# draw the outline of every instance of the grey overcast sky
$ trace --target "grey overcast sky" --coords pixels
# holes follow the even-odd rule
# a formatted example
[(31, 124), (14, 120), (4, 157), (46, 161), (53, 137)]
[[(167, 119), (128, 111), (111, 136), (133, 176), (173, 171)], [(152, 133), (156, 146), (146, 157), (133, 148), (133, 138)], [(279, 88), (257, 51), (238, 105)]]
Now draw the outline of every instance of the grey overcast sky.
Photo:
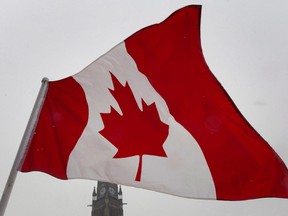
[[(57, 80), (75, 74), (104, 53), (136, 31), (146, 26), (162, 21), (174, 11), (189, 4), (203, 4), (202, 11), (201, 31), (203, 52), (210, 69), (222, 84), (246, 118), (260, 134), (264, 137), (288, 165), (288, 99), (287, 95), (288, 89), (288, 2), (284, 0), (243, 0), (239, 1), (227, 0), (188, 1), (180, 0), (96, 0), (24, 0), (0, 0), (0, 101), (1, 105), (0, 120), (0, 193), (2, 193), (40, 86), (41, 79), (46, 76), (51, 80)], [(86, 205), (91, 203), (91, 194), (96, 182), (87, 180), (76, 180), (62, 181), (42, 173), (19, 173), (6, 212), (7, 216), (23, 215), (62, 216), (80, 216), (90, 215), (91, 209)], [(194, 215), (201, 216), (268, 216), (272, 215), (286, 216), (288, 211), (288, 199), (264, 199), (236, 202), (228, 202), (186, 199), (129, 187), (123, 187), (124, 201), (128, 203), (124, 208), (124, 216)]]

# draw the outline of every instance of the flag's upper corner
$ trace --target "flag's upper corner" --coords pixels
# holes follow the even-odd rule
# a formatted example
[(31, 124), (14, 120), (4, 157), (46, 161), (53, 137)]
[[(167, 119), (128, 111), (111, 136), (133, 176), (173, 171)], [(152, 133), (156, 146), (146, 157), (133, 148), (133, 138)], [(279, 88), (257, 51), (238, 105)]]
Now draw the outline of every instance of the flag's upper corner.
[(170, 16), (172, 16), (177, 13), (184, 12), (184, 11), (189, 12), (193, 10), (196, 10), (201, 11), (202, 9), (202, 5), (196, 5), (192, 4), (194, 5), (188, 5), (181, 8), (180, 8), (171, 14)]
[[(202, 7), (202, 5), (192, 4), (194, 5), (188, 5), (183, 7), (177, 10), (181, 10), (187, 8), (196, 8), (201, 9)], [(176, 10), (176, 12), (177, 12), (177, 11)]]
[(172, 17), (174, 17), (180, 14), (184, 15), (184, 18), (186, 14), (191, 14), (196, 13), (201, 14), (202, 6), (203, 5), (188, 5), (186, 6), (185, 6), (179, 9), (174, 12), (163, 21), (168, 20)]

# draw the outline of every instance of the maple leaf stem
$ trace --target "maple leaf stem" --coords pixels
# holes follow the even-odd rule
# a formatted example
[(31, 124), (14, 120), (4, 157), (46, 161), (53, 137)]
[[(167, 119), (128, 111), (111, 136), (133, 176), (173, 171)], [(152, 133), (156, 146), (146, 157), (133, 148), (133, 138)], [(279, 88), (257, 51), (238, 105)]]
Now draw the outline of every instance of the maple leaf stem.
[(138, 155), (140, 156), (139, 159), (138, 168), (136, 176), (135, 181), (141, 181), (142, 166), (142, 155)]

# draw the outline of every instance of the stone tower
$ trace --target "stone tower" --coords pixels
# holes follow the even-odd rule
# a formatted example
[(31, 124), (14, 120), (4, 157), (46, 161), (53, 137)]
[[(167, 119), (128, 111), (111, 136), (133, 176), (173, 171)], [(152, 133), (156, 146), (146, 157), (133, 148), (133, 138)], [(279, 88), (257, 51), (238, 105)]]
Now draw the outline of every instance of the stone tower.
[(123, 205), (122, 194), (121, 185), (118, 191), (118, 185), (116, 184), (109, 183), (98, 181), (97, 187), (97, 191), (94, 186), (94, 189), (92, 195), (92, 209), (91, 216), (123, 216)]

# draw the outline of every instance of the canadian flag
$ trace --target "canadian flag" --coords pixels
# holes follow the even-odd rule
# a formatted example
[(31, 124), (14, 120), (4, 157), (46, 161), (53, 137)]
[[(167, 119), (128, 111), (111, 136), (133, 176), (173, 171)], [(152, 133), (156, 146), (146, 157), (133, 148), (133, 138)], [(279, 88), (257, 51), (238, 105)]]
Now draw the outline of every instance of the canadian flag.
[(76, 75), (57, 81), (49, 82), (47, 93), (27, 152), (20, 168), (21, 172), (41, 171), (61, 179), (69, 179), (78, 178), (93, 179), (143, 188), (184, 197), (226, 200), (239, 200), (263, 197), (288, 197), (288, 183), (287, 168), (281, 159), (268, 144), (251, 126), (244, 118), (228, 95), (209, 69), (202, 54), (200, 39), (200, 28), (201, 6), (193, 5), (182, 8), (175, 12), (162, 22), (140, 30), (102, 56)]

